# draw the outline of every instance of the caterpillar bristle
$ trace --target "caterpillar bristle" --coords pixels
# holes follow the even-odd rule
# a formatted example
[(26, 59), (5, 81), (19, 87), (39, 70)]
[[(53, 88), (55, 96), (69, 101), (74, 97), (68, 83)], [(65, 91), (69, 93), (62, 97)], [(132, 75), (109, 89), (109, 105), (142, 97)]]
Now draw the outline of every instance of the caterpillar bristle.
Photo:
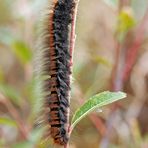
[(45, 20), (43, 26), (42, 32), (39, 39), (40, 45), (38, 54), (40, 58), (37, 58), (38, 62), (36, 64), (40, 63), (40, 67), (39, 74), (42, 78), (42, 90), (44, 95), (43, 108), (42, 115), (44, 111), (45, 123), (50, 125), (50, 135), (53, 139), (56, 144), (61, 145), (65, 145), (68, 143), (69, 137), (68, 131), (69, 127), (69, 122), (70, 90), (70, 84), (71, 66), (70, 59), (71, 61), (70, 48), (70, 40), (69, 42), (70, 27), (72, 20), (72, 16), (74, 5), (74, 0), (54, 0), (51, 9), (47, 8), (48, 10), (45, 15), (46, 15)]

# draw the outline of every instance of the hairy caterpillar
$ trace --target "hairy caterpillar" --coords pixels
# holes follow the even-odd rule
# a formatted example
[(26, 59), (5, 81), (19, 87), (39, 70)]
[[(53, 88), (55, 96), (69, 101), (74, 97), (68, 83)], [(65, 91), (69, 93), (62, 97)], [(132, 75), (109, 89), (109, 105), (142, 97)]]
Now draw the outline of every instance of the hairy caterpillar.
[(70, 44), (69, 37), (70, 31), (70, 27), (72, 20), (73, 11), (74, 5), (74, 0), (54, 0), (54, 2), (52, 8), (46, 21), (43, 37), (42, 49), (44, 53), (44, 59), (43, 63), (44, 65), (44, 70), (43, 74), (48, 75), (51, 77), (45, 80), (45, 82), (46, 90), (44, 91), (51, 92), (45, 97), (46, 103), (46, 108), (49, 108), (49, 111), (47, 113), (48, 118), (48, 122), (50, 126), (50, 134), (56, 144), (61, 145), (65, 145), (68, 143), (69, 137), (68, 131), (69, 125), (69, 111), (70, 99), (69, 101), (70, 85), (71, 65)]

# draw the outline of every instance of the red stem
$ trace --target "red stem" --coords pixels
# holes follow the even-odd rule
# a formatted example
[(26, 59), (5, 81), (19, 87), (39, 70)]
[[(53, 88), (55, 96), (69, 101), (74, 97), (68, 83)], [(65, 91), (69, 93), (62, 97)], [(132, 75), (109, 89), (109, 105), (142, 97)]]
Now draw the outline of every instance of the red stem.
[[(76, 37), (75, 33), (76, 19), (78, 7), (79, 0), (76, 0), (75, 5), (74, 12), (73, 10), (72, 24), (71, 28), (70, 41), (70, 51), (71, 59), (70, 63), (71, 61), (71, 67), (73, 64), (73, 54), (75, 42)], [(103, 123), (100, 118), (98, 118), (95, 114), (91, 114), (90, 116), (89, 114), (89, 117), (94, 125), (95, 125), (96, 129), (103, 135), (105, 134), (106, 129)], [(71, 134), (72, 130), (70, 126), (69, 129), (69, 134)], [(64, 147), (67, 148), (67, 145)]]
[(106, 128), (104, 124), (100, 118), (95, 115), (97, 114), (90, 114), (89, 117), (96, 128), (101, 135), (103, 137), (106, 133)]
[[(143, 19), (137, 30), (135, 41), (132, 44), (128, 49), (126, 49), (125, 57), (123, 57), (125, 61), (124, 65), (121, 66), (124, 68), (120, 68), (118, 71), (119, 66), (122, 64), (120, 60), (119, 62), (119, 58), (121, 58), (120, 54), (119, 53), (119, 49), (122, 50), (124, 49), (121, 49), (121, 46), (118, 42), (117, 44), (115, 61), (115, 65), (112, 71), (112, 78), (111, 89), (114, 90), (120, 90), (122, 89), (124, 84), (128, 79), (129, 77), (134, 64), (135, 64), (138, 54), (138, 52), (143, 41), (144, 37), (144, 33), (147, 23), (146, 25), (148, 18), (148, 7), (145, 14), (145, 17), (144, 15)], [(121, 76), (118, 78), (116, 77)], [(121, 7), (120, 8), (121, 10)], [(122, 55), (123, 56), (123, 53)]]
[(77, 12), (79, 0), (78, 0), (76, 1), (75, 2), (75, 6), (73, 11), (72, 22), (71, 28), (70, 41), (70, 48), (71, 62), (70, 60), (71, 63), (71, 67), (73, 63), (73, 54), (75, 43), (76, 35), (75, 35), (76, 21)]
[(140, 24), (136, 34), (136, 38), (134, 42), (130, 48), (126, 50), (129, 52), (127, 53), (125, 66), (123, 72), (123, 76), (122, 81), (126, 82), (129, 77), (133, 66), (137, 58), (138, 52), (142, 43), (144, 38), (144, 34), (147, 23), (148, 17), (148, 7), (145, 14), (145, 15), (141, 24)]
[(119, 55), (121, 46), (119, 42), (117, 42), (116, 45), (115, 59), (115, 60), (114, 64), (115, 62), (115, 64), (112, 71), (111, 76), (111, 88), (109, 89), (114, 90), (115, 90), (117, 85), (117, 83), (116, 85), (117, 81), (115, 81), (117, 73), (118, 65), (119, 61), (119, 57), (120, 53)]
[[(73, 54), (75, 43), (75, 35), (76, 21), (77, 12), (78, 4), (79, 0), (76, 1), (74, 0), (75, 5), (73, 9), (72, 20), (71, 28), (70, 39), (70, 51), (69, 49), (71, 58), (70, 61), (70, 65), (72, 68), (73, 62)], [(69, 146), (69, 144), (64, 145), (64, 148), (68, 148)], [(71, 132), (70, 127), (69, 129), (69, 135)]]

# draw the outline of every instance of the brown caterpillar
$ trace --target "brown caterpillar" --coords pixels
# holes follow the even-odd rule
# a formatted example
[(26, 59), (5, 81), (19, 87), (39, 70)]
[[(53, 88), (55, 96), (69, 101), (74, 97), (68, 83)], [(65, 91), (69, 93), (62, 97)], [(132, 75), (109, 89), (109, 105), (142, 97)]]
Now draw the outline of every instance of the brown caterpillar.
[(52, 8), (49, 13), (48, 20), (46, 20), (46, 25), (43, 36), (43, 43), (42, 47), (44, 54), (44, 62), (43, 60), (44, 68), (43, 75), (48, 75), (51, 77), (45, 80), (45, 82), (46, 87), (45, 91), (50, 93), (48, 93), (45, 98), (46, 102), (46, 108), (50, 109), (47, 114), (48, 118), (48, 122), (50, 126), (50, 134), (56, 144), (61, 145), (65, 145), (68, 143), (69, 137), (68, 131), (69, 125), (69, 119), (70, 93), (70, 87), (71, 63), (70, 46), (69, 36), (70, 32), (70, 27), (72, 20), (73, 11), (74, 5), (74, 0), (54, 0), (54, 2)]

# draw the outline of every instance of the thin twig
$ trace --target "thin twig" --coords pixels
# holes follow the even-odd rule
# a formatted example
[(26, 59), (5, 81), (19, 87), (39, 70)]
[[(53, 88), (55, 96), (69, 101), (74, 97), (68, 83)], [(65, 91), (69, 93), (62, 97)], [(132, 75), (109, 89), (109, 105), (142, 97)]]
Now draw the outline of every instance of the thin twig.
[[(79, 0), (76, 0), (75, 3), (75, 7), (73, 13), (72, 24), (71, 28), (70, 43), (70, 47), (71, 63), (71, 67), (73, 64), (73, 54), (75, 43), (76, 36), (75, 33), (76, 19), (78, 7)], [(102, 134), (100, 135), (104, 135), (106, 130), (104, 129), (106, 129), (102, 122), (100, 118), (99, 118), (94, 114), (90, 114), (89, 117), (92, 122), (95, 126), (97, 130)], [(70, 126), (69, 129), (69, 134), (71, 134), (72, 130)]]
[(119, 60), (120, 50), (121, 46), (119, 42), (117, 40), (116, 47), (115, 57), (115, 61), (114, 64), (115, 62), (113, 69), (112, 68), (111, 79), (111, 84), (110, 89), (112, 90), (116, 90), (117, 88), (116, 89), (117, 84), (116, 83), (118, 82), (115, 81), (117, 73), (118, 66)]
[(125, 67), (123, 71), (123, 81), (126, 82), (129, 77), (133, 66), (137, 58), (137, 55), (139, 50), (144, 38), (144, 35), (145, 29), (147, 26), (148, 20), (147, 22), (148, 18), (148, 6), (147, 9), (142, 21), (142, 22), (139, 26), (136, 34), (136, 38), (132, 45), (129, 49), (127, 49), (128, 52), (126, 58), (126, 63)]
[[(70, 65), (72, 68), (73, 62), (73, 54), (75, 43), (76, 35), (75, 34), (76, 22), (77, 12), (79, 0), (74, 0), (74, 5), (72, 17), (71, 31), (70, 36), (70, 51), (69, 49), (71, 58), (70, 61)], [(69, 144), (64, 145), (64, 148), (68, 148), (69, 146)], [(69, 128), (69, 135), (71, 133), (70, 129), (70, 125)]]
[(93, 113), (89, 115), (89, 117), (96, 128), (101, 135), (103, 137), (106, 133), (106, 128), (102, 120), (100, 119), (102, 118), (97, 117), (96, 114)]
[(76, 0), (75, 2), (75, 6), (73, 11), (72, 22), (71, 28), (70, 41), (70, 48), (71, 62), (71, 66), (73, 63), (73, 54), (75, 43), (76, 35), (75, 35), (76, 21), (77, 12), (79, 0)]
[(12, 104), (4, 95), (0, 93), (0, 102), (6, 107), (10, 114), (12, 116), (15, 121), (17, 125), (19, 130), (20, 130), (20, 134), (21, 133), (23, 138), (26, 140), (28, 139), (29, 132), (28, 134), (29, 129), (28, 131), (27, 129), (20, 117), (17, 111)]

